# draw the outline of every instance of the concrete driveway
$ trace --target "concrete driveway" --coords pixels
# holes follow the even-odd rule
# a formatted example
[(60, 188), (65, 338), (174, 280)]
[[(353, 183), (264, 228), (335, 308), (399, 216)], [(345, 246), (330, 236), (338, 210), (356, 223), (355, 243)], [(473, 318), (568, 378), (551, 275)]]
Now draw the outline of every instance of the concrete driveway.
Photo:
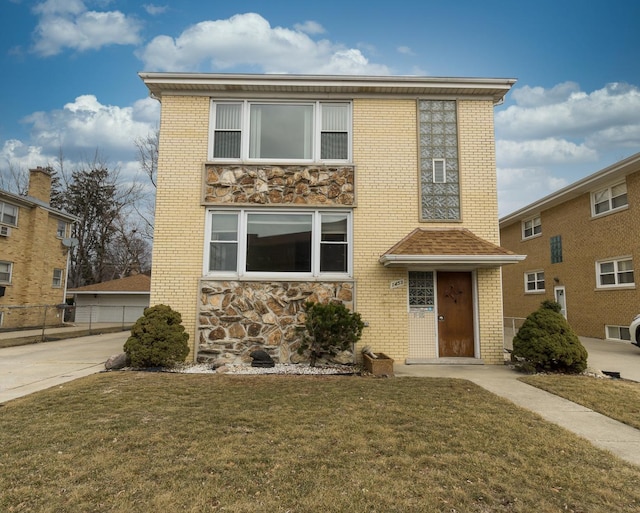
[(588, 362), (588, 367), (603, 371), (619, 372), (622, 378), (640, 382), (640, 348), (627, 342), (605, 341), (597, 339), (581, 337), (581, 341), (589, 353)]
[(66, 382), (104, 370), (104, 362), (112, 355), (121, 353), (125, 342), (130, 335), (129, 331), (119, 332), (73, 338), (57, 341), (2, 348), (0, 350), (0, 404), (13, 399)]

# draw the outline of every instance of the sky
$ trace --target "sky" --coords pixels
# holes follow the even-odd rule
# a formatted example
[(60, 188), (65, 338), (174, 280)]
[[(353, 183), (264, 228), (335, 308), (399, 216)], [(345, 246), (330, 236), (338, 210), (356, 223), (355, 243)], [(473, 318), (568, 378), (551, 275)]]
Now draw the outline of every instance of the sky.
[(518, 79), (502, 105), (495, 107), (496, 148), (499, 213), (503, 216), (599, 170), (640, 151), (640, 2), (636, 0), (465, 0), (325, 1), (321, 2), (170, 0), (152, 3), (111, 0), (0, 0), (0, 169), (23, 169), (54, 164), (62, 154), (67, 168), (92, 161), (96, 153), (124, 176), (134, 177), (139, 170), (135, 142), (158, 129), (160, 105), (150, 97), (137, 72), (283, 73), (506, 78)]

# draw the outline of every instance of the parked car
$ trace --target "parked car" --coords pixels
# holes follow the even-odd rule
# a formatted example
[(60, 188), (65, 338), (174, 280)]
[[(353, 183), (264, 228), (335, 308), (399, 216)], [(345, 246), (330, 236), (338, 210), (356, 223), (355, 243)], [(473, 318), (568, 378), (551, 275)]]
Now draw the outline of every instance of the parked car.
[(631, 343), (639, 347), (640, 347), (640, 313), (634, 318), (629, 327)]

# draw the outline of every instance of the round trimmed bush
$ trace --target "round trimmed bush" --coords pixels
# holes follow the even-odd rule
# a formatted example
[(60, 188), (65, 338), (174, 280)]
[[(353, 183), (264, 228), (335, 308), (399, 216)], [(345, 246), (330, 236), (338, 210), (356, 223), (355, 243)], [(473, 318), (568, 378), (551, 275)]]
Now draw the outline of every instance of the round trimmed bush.
[(187, 342), (189, 337), (181, 323), (182, 319), (180, 313), (174, 310), (169, 306), (161, 304), (144, 309), (144, 315), (137, 320), (131, 330), (131, 335), (124, 344), (124, 350), (133, 367), (140, 368), (162, 367), (167, 368), (173, 367), (177, 364), (183, 362), (189, 353), (189, 348)]
[(560, 311), (561, 307), (557, 302), (549, 301), (544, 301), (538, 310), (529, 315), (513, 340), (513, 347), (512, 358), (520, 362), (520, 366), (525, 370), (558, 372), (575, 374), (583, 372), (587, 366), (588, 353)]

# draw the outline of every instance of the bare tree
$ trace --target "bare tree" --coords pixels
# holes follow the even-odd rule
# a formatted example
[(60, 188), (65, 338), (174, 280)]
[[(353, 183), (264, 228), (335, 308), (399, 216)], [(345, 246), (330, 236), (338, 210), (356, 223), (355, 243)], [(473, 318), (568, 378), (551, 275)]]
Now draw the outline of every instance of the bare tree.
[(96, 151), (93, 161), (80, 166), (67, 176), (63, 169), (61, 174), (65, 177), (60, 195), (60, 206), (68, 212), (77, 216), (79, 220), (74, 226), (73, 237), (79, 242), (72, 248), (68, 280), (70, 289), (120, 277), (112, 258), (114, 253), (113, 247), (119, 235), (119, 219), (127, 219), (127, 210), (131, 208), (139, 198), (140, 188), (138, 183), (124, 184), (119, 182), (119, 173), (117, 169), (111, 169), (100, 159)]
[(6, 164), (0, 171), (0, 188), (6, 191), (19, 195), (26, 196), (28, 192), (29, 178), (29, 172), (14, 162), (7, 159)]
[(138, 156), (138, 160), (142, 172), (151, 186), (151, 190), (147, 189), (146, 193), (139, 205), (136, 206), (136, 210), (142, 221), (143, 225), (142, 233), (148, 239), (152, 241), (154, 226), (155, 198), (158, 162), (159, 136), (159, 130), (157, 129), (145, 136), (135, 139), (134, 143), (137, 149)]

